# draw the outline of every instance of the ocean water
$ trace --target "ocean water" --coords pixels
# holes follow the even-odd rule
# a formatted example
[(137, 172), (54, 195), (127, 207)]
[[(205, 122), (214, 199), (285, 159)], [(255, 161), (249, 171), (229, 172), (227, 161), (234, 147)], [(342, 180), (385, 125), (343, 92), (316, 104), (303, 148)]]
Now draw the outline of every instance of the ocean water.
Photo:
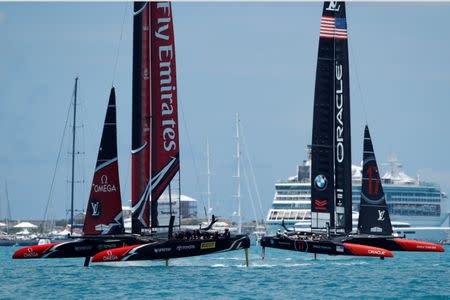
[(198, 257), (171, 260), (168, 268), (164, 262), (133, 262), (102, 264), (94, 264), (87, 268), (83, 267), (83, 259), (62, 259), (12, 260), (11, 256), (16, 248), (0, 247), (0, 299), (137, 299), (158, 299), (162, 298), (177, 299), (266, 299), (381, 298), (414, 299), (418, 298), (437, 299), (450, 299), (450, 247), (443, 253), (419, 253), (395, 252), (393, 259), (345, 257), (318, 256), (317, 261), (309, 254), (270, 249), (266, 250), (266, 260), (261, 260), (261, 247), (253, 246), (250, 250), (250, 268), (245, 268), (244, 254), (243, 250)]

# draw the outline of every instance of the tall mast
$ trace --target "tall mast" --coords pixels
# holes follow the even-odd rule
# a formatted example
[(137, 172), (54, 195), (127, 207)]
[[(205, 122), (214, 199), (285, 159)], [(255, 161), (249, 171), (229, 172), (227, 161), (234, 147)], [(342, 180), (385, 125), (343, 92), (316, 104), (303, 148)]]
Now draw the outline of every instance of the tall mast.
[(313, 124), (311, 151), (311, 211), (312, 229), (321, 230), (332, 228), (338, 231), (347, 233), (352, 231), (351, 140), (350, 127), (350, 99), (347, 28), (344, 2), (325, 2), (322, 13), (315, 86)]
[(5, 216), (6, 230), (7, 235), (9, 232), (9, 223), (11, 220), (11, 212), (9, 198), (8, 191), (7, 182), (5, 179), (5, 189), (7, 210), (7, 215)]
[(75, 78), (74, 97), (74, 107), (73, 112), (74, 110), (73, 118), (72, 139), (72, 171), (71, 178), (72, 176), (71, 183), (71, 216), (70, 221), (71, 227), (70, 231), (72, 235), (73, 233), (74, 217), (74, 183), (75, 161), (75, 149), (76, 127), (76, 117), (77, 95), (77, 87), (78, 77)]
[(212, 210), (211, 205), (211, 196), (210, 181), (211, 177), (210, 166), (210, 161), (209, 142), (207, 138), (206, 148), (207, 160), (207, 203), (208, 207), (207, 208), (207, 212), (208, 224), (211, 220), (211, 214)]
[[(2, 215), (2, 201), (0, 197), (0, 220), (3, 220), (1, 219)], [(6, 219), (6, 207), (5, 209), (5, 221)], [(6, 206), (6, 201), (5, 204)], [(6, 225), (6, 222), (5, 223)]]
[(241, 196), (240, 175), (240, 145), (239, 124), (239, 113), (236, 113), (236, 156), (237, 170), (236, 174), (237, 182), (237, 193), (236, 195), (238, 207), (237, 215), (238, 219), (238, 233), (241, 234), (242, 232), (242, 226), (241, 205)]
[(150, 69), (150, 41), (149, 32), (150, 2), (134, 2), (133, 35), (133, 59), (132, 92), (132, 141), (131, 158), (132, 162), (131, 175), (132, 233), (139, 234), (145, 229), (149, 227), (149, 207), (150, 183)]

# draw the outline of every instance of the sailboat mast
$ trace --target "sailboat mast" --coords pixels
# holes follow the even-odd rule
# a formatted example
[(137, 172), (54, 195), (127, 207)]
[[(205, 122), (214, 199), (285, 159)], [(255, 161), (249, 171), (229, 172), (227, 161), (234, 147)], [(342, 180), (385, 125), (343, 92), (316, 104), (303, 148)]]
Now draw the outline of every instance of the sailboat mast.
[(212, 211), (211, 204), (211, 195), (210, 182), (211, 178), (210, 165), (210, 157), (209, 146), (209, 142), (208, 139), (206, 144), (207, 164), (207, 206), (208, 204), (207, 213), (208, 223), (210, 223), (211, 219), (211, 209)]
[(351, 143), (350, 124), (350, 100), (347, 31), (345, 8), (345, 2), (325, 2), (322, 13), (315, 86), (313, 127), (311, 153), (311, 212), (312, 228), (320, 230), (330, 228), (347, 233), (352, 231)]
[(237, 214), (238, 218), (238, 233), (241, 234), (242, 232), (242, 226), (241, 205), (241, 196), (240, 175), (240, 145), (239, 124), (239, 113), (236, 113), (236, 150), (237, 170), (236, 174), (237, 182), (237, 192), (236, 196), (237, 200), (238, 208)]
[(181, 170), (179, 170), (178, 179), (178, 217), (179, 221), (178, 225), (180, 229), (181, 227)]
[(9, 198), (7, 182), (5, 179), (5, 192), (6, 196), (7, 212), (7, 216), (5, 217), (6, 229), (6, 233), (9, 234), (9, 223), (11, 220), (11, 212)]
[(75, 78), (74, 97), (74, 107), (73, 112), (74, 110), (73, 118), (72, 139), (72, 158), (71, 189), (71, 215), (70, 222), (71, 226), (70, 233), (73, 234), (74, 216), (74, 183), (75, 161), (75, 151), (76, 129), (76, 117), (77, 95), (77, 89), (78, 77)]
[(139, 234), (149, 227), (149, 210), (150, 180), (150, 72), (150, 39), (149, 34), (150, 2), (134, 2), (133, 35), (133, 53), (132, 98), (132, 141), (131, 158), (132, 162), (131, 173), (132, 225), (132, 233)]

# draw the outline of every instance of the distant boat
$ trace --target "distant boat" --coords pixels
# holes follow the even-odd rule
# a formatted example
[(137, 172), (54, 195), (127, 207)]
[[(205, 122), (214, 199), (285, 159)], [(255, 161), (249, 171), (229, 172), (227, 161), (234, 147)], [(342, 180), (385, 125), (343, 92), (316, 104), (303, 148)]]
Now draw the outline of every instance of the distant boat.
[[(13, 237), (8, 234), (7, 233), (0, 230), (0, 246), (12, 246), (16, 243)], [(7, 227), (7, 224), (5, 223), (0, 222), (0, 229), (2, 229)]]
[(30, 228), (30, 230), (38, 228), (39, 227), (29, 222), (21, 222), (12, 227), (16, 229), (21, 229), (20, 231), (15, 233), (15, 235), (16, 245), (21, 246), (28, 246), (37, 245), (39, 240), (38, 236), (35, 234), (29, 231)]
[(0, 222), (0, 246), (12, 246), (16, 244), (15, 237), (9, 233), (9, 230), (11, 218), (10, 204), (9, 200), (8, 189), (6, 179), (5, 181), (5, 187), (6, 205), (7, 211), (6, 213), (7, 217), (5, 217), (4, 222)]
[(13, 237), (4, 235), (0, 235), (0, 246), (12, 246), (16, 245), (16, 242), (14, 238)]

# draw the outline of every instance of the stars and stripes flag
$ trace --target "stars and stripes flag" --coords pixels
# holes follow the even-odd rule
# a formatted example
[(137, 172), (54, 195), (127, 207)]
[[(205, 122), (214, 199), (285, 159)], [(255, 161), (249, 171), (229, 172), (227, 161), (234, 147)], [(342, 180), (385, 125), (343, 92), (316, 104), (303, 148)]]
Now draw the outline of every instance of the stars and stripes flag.
[(347, 39), (347, 28), (346, 19), (344, 18), (338, 18), (327, 16), (322, 16), (321, 22), (320, 33), (320, 37), (326, 38)]

